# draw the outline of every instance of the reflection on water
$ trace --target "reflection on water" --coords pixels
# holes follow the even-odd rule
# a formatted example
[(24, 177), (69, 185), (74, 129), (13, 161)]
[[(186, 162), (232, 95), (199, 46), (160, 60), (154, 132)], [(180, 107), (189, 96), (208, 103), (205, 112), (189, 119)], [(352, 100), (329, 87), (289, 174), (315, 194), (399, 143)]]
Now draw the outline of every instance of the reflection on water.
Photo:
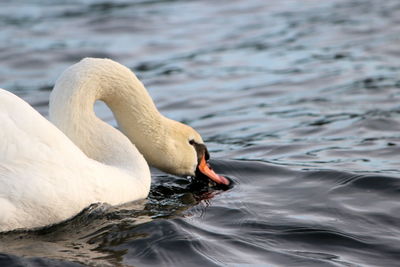
[[(7, 3), (0, 10), (0, 87), (16, 92), (46, 116), (48, 96), (57, 76), (68, 66), (87, 56), (112, 58), (132, 68), (148, 88), (158, 107), (165, 115), (187, 123), (199, 130), (209, 147), (217, 171), (235, 181), (234, 187), (226, 191), (193, 186), (188, 180), (154, 172), (151, 194), (147, 200), (117, 208), (98, 203), (66, 223), (33, 232), (0, 234), (0, 265), (26, 263), (42, 266), (108, 265), (135, 266), (216, 266), (220, 265), (247, 266), (251, 264), (266, 266), (398, 266), (400, 254), (399, 202), (400, 180), (399, 163), (400, 127), (400, 26), (400, 6), (397, 0), (378, 1), (366, 0), (303, 1), (287, 0), (271, 3), (260, 0), (216, 1), (101, 1), (87, 0), (58, 1), (38, 0)], [(111, 115), (101, 103), (95, 110), (100, 117), (115, 125)]]

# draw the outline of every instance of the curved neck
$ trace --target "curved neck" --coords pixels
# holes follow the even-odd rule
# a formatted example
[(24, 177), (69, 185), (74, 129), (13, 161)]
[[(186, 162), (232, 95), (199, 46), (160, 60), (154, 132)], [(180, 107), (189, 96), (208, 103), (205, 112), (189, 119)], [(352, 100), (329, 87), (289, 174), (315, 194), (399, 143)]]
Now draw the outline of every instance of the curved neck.
[(111, 60), (87, 58), (68, 68), (57, 81), (50, 98), (49, 112), (50, 120), (58, 127), (89, 157), (105, 164), (132, 169), (140, 157), (143, 158), (125, 135), (98, 118), (94, 112), (94, 103), (98, 100), (104, 101), (112, 111), (122, 131), (129, 132), (131, 140), (137, 140), (148, 144), (152, 136), (151, 132), (161, 126), (162, 117), (142, 84), (129, 69)]

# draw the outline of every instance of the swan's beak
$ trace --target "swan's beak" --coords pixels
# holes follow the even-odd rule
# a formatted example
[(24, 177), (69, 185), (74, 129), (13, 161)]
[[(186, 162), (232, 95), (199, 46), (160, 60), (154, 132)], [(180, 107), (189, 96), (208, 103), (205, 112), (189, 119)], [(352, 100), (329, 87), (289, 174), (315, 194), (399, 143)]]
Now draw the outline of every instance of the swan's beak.
[(208, 163), (205, 158), (205, 153), (202, 157), (198, 166), (198, 170), (203, 174), (218, 184), (220, 184), (229, 185), (230, 183), (228, 179), (222, 176), (215, 173), (212, 169)]

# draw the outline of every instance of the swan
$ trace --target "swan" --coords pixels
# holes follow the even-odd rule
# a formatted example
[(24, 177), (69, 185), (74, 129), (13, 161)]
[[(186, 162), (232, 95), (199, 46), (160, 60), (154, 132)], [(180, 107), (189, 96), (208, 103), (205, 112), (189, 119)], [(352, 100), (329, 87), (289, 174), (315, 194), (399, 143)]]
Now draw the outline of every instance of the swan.
[[(49, 121), (43, 117), (26, 102), (8, 91), (0, 89), (0, 231), (36, 228), (58, 223), (72, 217), (91, 204), (101, 202), (117, 205), (148, 197), (151, 179), (149, 165), (171, 174), (182, 176), (194, 176), (199, 171), (217, 183), (229, 185), (229, 180), (215, 173), (207, 162), (209, 154), (200, 135), (191, 127), (165, 117), (160, 113), (143, 85), (127, 67), (109, 59), (86, 58), (65, 70), (56, 82), (50, 96), (49, 109)], [(112, 111), (119, 126), (120, 131), (95, 116), (93, 105), (98, 100), (104, 101)]]

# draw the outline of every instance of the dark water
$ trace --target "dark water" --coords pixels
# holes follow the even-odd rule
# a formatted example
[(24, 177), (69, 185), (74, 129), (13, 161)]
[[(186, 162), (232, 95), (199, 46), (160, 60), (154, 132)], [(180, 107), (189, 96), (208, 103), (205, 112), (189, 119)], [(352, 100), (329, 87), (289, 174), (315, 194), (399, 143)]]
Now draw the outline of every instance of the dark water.
[[(26, 99), (45, 115), (49, 92), (58, 75), (67, 67), (85, 56), (110, 57), (132, 68), (145, 83), (159, 108), (166, 116), (188, 123), (200, 131), (209, 147), (215, 169), (235, 181), (234, 187), (226, 191), (195, 186), (187, 179), (170, 176), (154, 170), (151, 193), (148, 199), (118, 207), (95, 204), (70, 221), (33, 232), (14, 232), (0, 235), (0, 266), (241, 266), (400, 266), (400, 60), (400, 2), (395, 0), (270, 1), (258, 0), (184, 1), (54, 1), (47, 0), (21, 1), (1, 1), (0, 16), (0, 87), (8, 89)], [(112, 115), (100, 104), (96, 111), (103, 118), (113, 124)]]

